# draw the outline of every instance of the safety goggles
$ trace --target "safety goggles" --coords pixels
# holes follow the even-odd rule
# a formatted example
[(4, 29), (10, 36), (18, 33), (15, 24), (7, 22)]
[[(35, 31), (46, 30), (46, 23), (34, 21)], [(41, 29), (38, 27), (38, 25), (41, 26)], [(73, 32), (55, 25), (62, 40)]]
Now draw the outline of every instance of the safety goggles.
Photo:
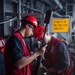
[(31, 27), (34, 31), (34, 26), (33, 26), (30, 24), (28, 24), (30, 28)]

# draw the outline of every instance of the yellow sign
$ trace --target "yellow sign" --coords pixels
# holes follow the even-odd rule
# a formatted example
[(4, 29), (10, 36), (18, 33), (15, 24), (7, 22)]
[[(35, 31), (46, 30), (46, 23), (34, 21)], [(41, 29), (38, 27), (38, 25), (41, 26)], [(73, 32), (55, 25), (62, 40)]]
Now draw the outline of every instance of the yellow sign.
[(56, 18), (52, 19), (52, 32), (68, 32), (69, 30), (69, 18)]

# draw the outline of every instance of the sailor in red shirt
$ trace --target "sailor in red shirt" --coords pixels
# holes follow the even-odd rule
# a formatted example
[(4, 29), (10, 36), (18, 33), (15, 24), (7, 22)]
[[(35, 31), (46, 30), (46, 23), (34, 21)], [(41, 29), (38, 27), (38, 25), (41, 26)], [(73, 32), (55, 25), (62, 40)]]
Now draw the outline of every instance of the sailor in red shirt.
[(37, 26), (38, 25), (37, 21), (35, 17), (31, 15), (26, 15), (21, 21), (22, 23), (21, 28), (10, 36), (7, 40), (5, 46), (4, 56), (5, 66), (5, 73), (6, 71), (5, 75), (31, 75), (32, 65), (31, 67), (31, 62), (37, 57), (41, 55), (45, 52), (45, 46), (36, 50), (37, 51), (33, 54), (31, 54), (31, 53), (25, 41), (24, 42), (24, 37), (28, 37), (33, 35), (33, 31)]
[(0, 36), (0, 52), (3, 53), (4, 53), (5, 42), (2, 36)]
[[(59, 39), (54, 37), (50, 37), (52, 36), (47, 32), (46, 31), (44, 38), (43, 42), (44, 40), (44, 44), (47, 44), (47, 47), (45, 53), (45, 60), (43, 62), (44, 68), (47, 72), (47, 75), (72, 75), (72, 62), (69, 50), (68, 51), (68, 47), (66, 43), (65, 42), (65, 41)], [(45, 28), (42, 26), (38, 26), (38, 28), (37, 26), (35, 30), (34, 28), (34, 36), (37, 40), (41, 41), (43, 39), (44, 31)]]
[(1, 35), (0, 38), (0, 75), (4, 75), (5, 74), (4, 65), (4, 52), (5, 42), (3, 37)]

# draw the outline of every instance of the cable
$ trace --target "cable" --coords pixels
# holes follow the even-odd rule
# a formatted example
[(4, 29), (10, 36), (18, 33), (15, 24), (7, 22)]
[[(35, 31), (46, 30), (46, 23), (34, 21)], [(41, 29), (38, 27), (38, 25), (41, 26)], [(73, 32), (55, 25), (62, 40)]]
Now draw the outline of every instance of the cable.
[(17, 19), (17, 17), (15, 17), (7, 21), (1, 22), (0, 23), (1, 24), (2, 24), (6, 23), (11, 22)]

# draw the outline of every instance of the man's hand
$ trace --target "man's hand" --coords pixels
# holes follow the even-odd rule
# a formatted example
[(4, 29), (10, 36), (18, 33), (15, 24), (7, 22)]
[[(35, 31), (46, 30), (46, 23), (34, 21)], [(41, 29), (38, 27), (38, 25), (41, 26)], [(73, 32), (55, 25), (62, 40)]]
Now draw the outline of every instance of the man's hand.
[(46, 67), (42, 67), (48, 72), (55, 72), (57, 71), (53, 68), (49, 68), (47, 69)]
[(35, 53), (39, 55), (37, 56), (42, 55), (45, 53), (45, 52), (47, 45), (46, 45), (42, 47), (37, 49)]

